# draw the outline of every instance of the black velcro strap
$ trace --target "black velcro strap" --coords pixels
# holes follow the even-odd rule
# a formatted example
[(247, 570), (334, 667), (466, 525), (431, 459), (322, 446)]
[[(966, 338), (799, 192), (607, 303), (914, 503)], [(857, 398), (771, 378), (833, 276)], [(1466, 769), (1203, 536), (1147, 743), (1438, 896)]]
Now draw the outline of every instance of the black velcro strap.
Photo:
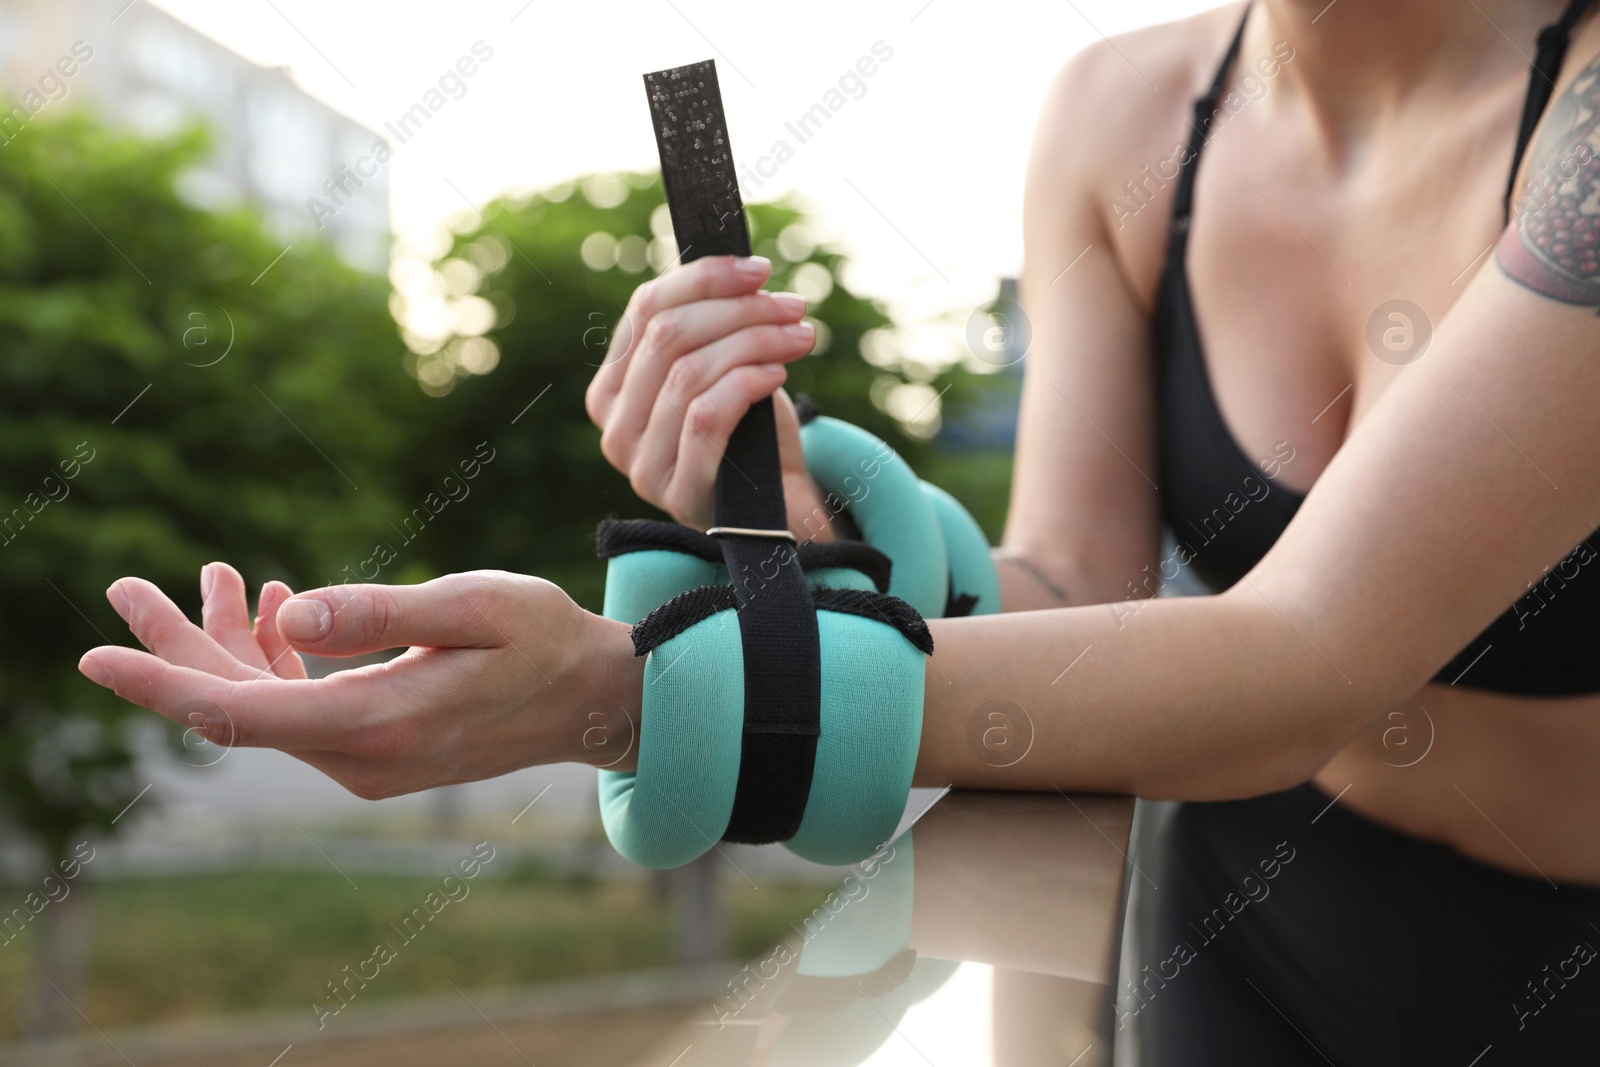
[(682, 263), (710, 255), (750, 255), (749, 236), (735, 174), (714, 60), (707, 60), (644, 75), (668, 205)]
[(956, 594), (952, 587), (948, 595), (942, 618), (956, 618), (968, 616), (977, 605), (979, 599), (971, 593)]
[(865, 542), (857, 540), (837, 540), (826, 542), (811, 542), (801, 546), (798, 551), (802, 568), (808, 572), (834, 567), (853, 569), (867, 576), (880, 593), (887, 593), (891, 579), (892, 562), (884, 553)]
[[(738, 605), (745, 684), (741, 761), (732, 812), (723, 840), (756, 843), (785, 840), (797, 833), (808, 799), (820, 726), (820, 651), (813, 599), (793, 544), (779, 537), (726, 532), (717, 534)], [(675, 237), (683, 262), (718, 254), (750, 255), (749, 239), (713, 60), (644, 75)], [(717, 473), (713, 513), (716, 527), (728, 530), (787, 531), (773, 402), (770, 397), (754, 403), (733, 432)]]
[(608, 559), (638, 551), (671, 550), (712, 562), (722, 562), (722, 549), (715, 539), (694, 529), (675, 523), (641, 519), (637, 520), (606, 520), (600, 523), (596, 533), (596, 554), (599, 559)]
[(735, 607), (737, 602), (732, 587), (724, 585), (707, 585), (696, 587), (679, 594), (648, 614), (633, 627), (631, 634), (636, 656), (646, 656), (661, 644), (684, 632), (717, 612)]
[[(596, 534), (596, 556), (603, 560), (641, 551), (674, 551), (713, 563), (724, 562), (724, 552), (719, 539), (680, 524), (653, 520), (610, 520), (600, 522)], [(809, 542), (797, 548), (801, 568), (807, 572), (838, 567), (853, 569), (867, 576), (880, 593), (887, 593), (892, 575), (892, 561), (883, 553), (864, 541), (842, 539), (828, 542)]]
[[(737, 598), (731, 585), (704, 585), (685, 591), (654, 610), (633, 627), (631, 634), (636, 656), (643, 656), (718, 612), (737, 607)], [(923, 654), (931, 654), (933, 646), (931, 634), (924, 619), (913, 607), (896, 597), (863, 590), (839, 589), (819, 589), (814, 594), (816, 608), (870, 619), (892, 627)]]
[(739, 536), (723, 536), (724, 550), (737, 599), (745, 670), (745, 716), (740, 771), (725, 841), (755, 843), (787, 840), (798, 831), (809, 795), (820, 728), (820, 642), (813, 598), (792, 543)]
[(918, 611), (906, 602), (896, 597), (864, 590), (846, 589), (821, 589), (814, 594), (818, 610), (855, 615), (888, 625), (895, 629), (915, 647), (926, 655), (933, 653), (933, 639), (925, 621)]
[(752, 405), (733, 431), (720, 465), (714, 491), (713, 516), (715, 527), (752, 528), (776, 532), (787, 530), (788, 523), (777, 442), (774, 402), (768, 397)]

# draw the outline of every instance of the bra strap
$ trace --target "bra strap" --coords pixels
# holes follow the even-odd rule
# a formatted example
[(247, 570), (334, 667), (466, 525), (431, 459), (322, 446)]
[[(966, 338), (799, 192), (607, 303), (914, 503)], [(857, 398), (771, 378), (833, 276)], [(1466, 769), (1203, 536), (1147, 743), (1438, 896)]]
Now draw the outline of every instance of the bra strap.
[(1244, 30), (1251, 10), (1248, 4), (1227, 51), (1218, 66), (1209, 90), (1194, 101), (1187, 160), (1182, 165), (1175, 190), (1171, 222), (1173, 237), (1181, 237), (1187, 233), (1192, 209), (1193, 184), (1199, 156), (1208, 136), (1208, 128), (1221, 101), (1228, 74), (1240, 50)]
[(1537, 38), (1537, 49), (1530, 76), (1529, 88), (1526, 95), (1510, 172), (1504, 197), (1504, 222), (1509, 223), (1516, 176), (1535, 129), (1551, 97), (1569, 45), (1572, 30), (1590, 5), (1591, 0), (1571, 0), (1560, 19), (1542, 29)]

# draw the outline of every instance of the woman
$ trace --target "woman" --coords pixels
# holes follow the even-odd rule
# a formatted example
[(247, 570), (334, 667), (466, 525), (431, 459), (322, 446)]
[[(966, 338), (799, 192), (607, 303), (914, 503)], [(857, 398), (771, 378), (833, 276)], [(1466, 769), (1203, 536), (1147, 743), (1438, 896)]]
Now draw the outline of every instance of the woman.
[[(1600, 26), (1581, 1), (1261, 0), (1106, 42), (1071, 60), (1048, 91), (1028, 171), (1022, 292), (1034, 335), (1023, 393), (1012, 509), (1000, 558), (1006, 615), (935, 621), (917, 782), (982, 788), (1103, 790), (1195, 802), (1181, 809), (1154, 893), (1158, 933), (1118, 1012), (1148, 1029), (1154, 1062), (1531, 1062), (1596, 1033), (1600, 934), (1600, 584), (1584, 541), (1600, 521), (1600, 271), (1594, 263)], [(300, 594), (269, 585), (252, 633), (241, 577), (219, 563), (206, 568), (203, 632), (148, 583), (124, 578), (109, 595), (153, 656), (107, 646), (84, 656), (85, 674), (219, 742), (282, 747), (374, 798), (563, 759), (583, 759), (584, 708), (637, 707), (641, 675), (624, 626), (583, 613), (548, 582), (491, 572), (411, 587), (349, 586)], [(762, 293), (764, 261), (706, 258), (640, 286), (588, 400), (607, 454), (645, 498), (704, 528), (720, 448), (749, 402), (773, 392), (811, 343), (798, 298)], [(1028, 709), (1037, 734), (1025, 760), (995, 768), (965, 743), (970, 716), (997, 698)], [(306, 684), (291, 649), (342, 656), (403, 645), (425, 646), (398, 660)], [(820, 503), (800, 461), (791, 408), (783, 404), (786, 486), (797, 531)], [(1209, 583), (1213, 596), (1154, 598), (1182, 572)], [(1524, 139), (1510, 213), (1503, 202), (1509, 161)]]

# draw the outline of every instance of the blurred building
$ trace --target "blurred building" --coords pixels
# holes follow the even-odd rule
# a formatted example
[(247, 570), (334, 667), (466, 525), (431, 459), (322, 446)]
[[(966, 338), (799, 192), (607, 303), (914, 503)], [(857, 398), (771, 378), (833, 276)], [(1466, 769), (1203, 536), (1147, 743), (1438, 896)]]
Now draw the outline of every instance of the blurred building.
[[(244, 202), (255, 204), (286, 242), (321, 231), (348, 261), (369, 270), (386, 271), (389, 257), (388, 182), (384, 166), (359, 179), (351, 177), (350, 164), (370, 155), (381, 136), (307, 95), (285, 69), (260, 67), (143, 0), (0, 0), (0, 149), (15, 136), (25, 136), (28, 122), (88, 103), (115, 124), (152, 134), (166, 134), (197, 118), (212, 128), (213, 158), (185, 178), (183, 193), (195, 202), (209, 207)], [(314, 199), (337, 210), (313, 213), (307, 202)]]
[(996, 380), (983, 392), (979, 401), (943, 423), (940, 435), (940, 446), (951, 452), (1011, 452), (1015, 443), (1025, 359), (1033, 334), (1021, 307), (1018, 283), (1015, 277), (1002, 277), (994, 301), (976, 311), (966, 330), (969, 349), (979, 361), (989, 365)]

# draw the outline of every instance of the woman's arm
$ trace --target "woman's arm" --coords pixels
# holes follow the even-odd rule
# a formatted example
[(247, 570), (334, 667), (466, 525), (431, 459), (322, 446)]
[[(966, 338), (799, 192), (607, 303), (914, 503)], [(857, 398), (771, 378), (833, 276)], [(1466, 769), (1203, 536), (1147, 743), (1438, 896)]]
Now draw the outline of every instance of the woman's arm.
[(1160, 541), (1148, 310), (1138, 307), (1114, 255), (1099, 195), (1107, 180), (1097, 169), (1108, 154), (1120, 159), (1118, 122), (1096, 103), (1127, 69), (1110, 46), (1090, 48), (1065, 65), (1052, 84), (1039, 117), (1030, 154), (1023, 203), (1024, 260), (1020, 284), (1022, 303), (1032, 334), (1021, 398), (1010, 505), (1003, 545), (995, 551), (1005, 612), (1123, 600), (1145, 566), (1157, 561)]
[[(1346, 441), (1274, 548), (1228, 593), (1205, 598), (1135, 601), (998, 618), (934, 621), (936, 654), (930, 662), (918, 783), (1000, 788), (1062, 788), (1193, 799), (1250, 796), (1305, 781), (1361, 728), (1374, 709), (1412, 693), (1600, 522), (1600, 277), (1560, 278), (1539, 266), (1560, 257), (1537, 243), (1563, 206), (1531, 196), (1526, 213), (1503, 234), (1494, 265), (1482, 270), (1435, 331), (1432, 348), (1390, 386)], [(998, 699), (1025, 709), (1035, 732), (1028, 756), (1010, 767), (992, 768), (966, 742), (968, 726), (986, 704)], [(1536, 136), (1535, 161), (1594, 157), (1594, 124), (1555, 118)], [(1590, 116), (1596, 69), (1597, 34), (1589, 32), (1551, 116)], [(1579, 202), (1600, 195), (1600, 181), (1589, 167), (1577, 177)]]

